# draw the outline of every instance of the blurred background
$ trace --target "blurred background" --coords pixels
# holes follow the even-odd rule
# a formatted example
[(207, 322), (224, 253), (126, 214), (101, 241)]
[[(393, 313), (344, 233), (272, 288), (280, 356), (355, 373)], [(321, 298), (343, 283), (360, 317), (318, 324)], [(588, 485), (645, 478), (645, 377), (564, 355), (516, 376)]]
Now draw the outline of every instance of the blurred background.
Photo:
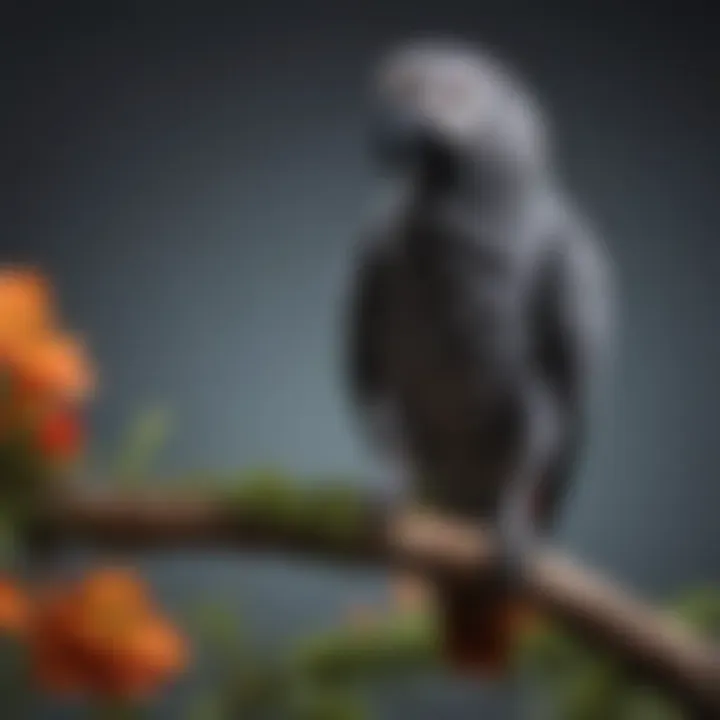
[[(715, 28), (698, 3), (658, 5), (648, 13), (628, 3), (621, 10), (590, 2), (367, 0), (363, 3), (315, 2), (5, 2), (0, 30), (0, 259), (41, 265), (59, 287), (66, 315), (88, 336), (102, 373), (102, 389), (92, 415), (100, 458), (135, 413), (158, 402), (176, 415), (176, 431), (160, 468), (163, 474), (272, 464), (303, 472), (350, 472), (382, 485), (382, 477), (356, 433), (342, 385), (341, 323), (355, 237), (371, 203), (373, 184), (364, 144), (368, 69), (393, 42), (421, 35), (449, 34), (484, 43), (509, 60), (530, 80), (551, 113), (564, 183), (604, 236), (616, 260), (622, 294), (622, 333), (616, 382), (561, 531), (561, 542), (574, 553), (654, 597), (665, 598), (687, 585), (720, 580), (720, 502), (718, 425), (720, 346), (716, 315), (719, 306), (720, 146), (720, 53)], [(271, 646), (344, 617), (349, 606), (379, 601), (385, 596), (384, 576), (235, 555), (182, 554), (140, 556), (138, 560), (169, 607), (211, 595), (235, 602), (258, 643)], [(511, 694), (439, 680), (381, 689), (376, 698), (378, 718), (512, 718)], [(166, 718), (183, 699), (182, 688), (167, 700)]]

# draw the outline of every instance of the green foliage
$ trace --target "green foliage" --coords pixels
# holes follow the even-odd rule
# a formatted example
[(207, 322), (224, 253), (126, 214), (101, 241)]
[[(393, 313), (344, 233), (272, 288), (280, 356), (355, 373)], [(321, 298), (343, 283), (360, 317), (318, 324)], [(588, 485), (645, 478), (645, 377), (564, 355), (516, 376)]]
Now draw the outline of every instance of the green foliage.
[[(279, 718), (286, 720), (368, 720), (364, 691), (375, 682), (439, 669), (439, 637), (434, 619), (418, 614), (394, 614), (360, 627), (345, 625), (306, 638), (278, 657), (262, 658), (246, 637), (235, 630), (235, 614), (222, 613), (216, 605), (195, 616), (201, 636), (216, 639), (209, 644), (219, 650), (227, 671), (229, 657), (233, 657), (230, 670), (220, 677), (214, 675), (214, 693), (203, 695), (186, 720), (221, 720)], [(530, 679), (537, 707), (547, 707), (549, 720), (686, 720), (680, 709), (655, 689), (637, 683), (615, 659), (593, 649), (558, 627), (548, 626), (528, 638), (518, 657), (519, 666)], [(720, 629), (720, 590), (706, 588), (685, 594), (671, 609), (694, 628), (711, 635)]]
[(666, 698), (660, 696), (657, 691), (649, 688), (639, 687), (629, 689), (617, 720), (685, 720), (682, 711)]
[(15, 564), (18, 554), (18, 542), (16, 522), (14, 520), (12, 514), (5, 511), (0, 514), (0, 572), (10, 571)]
[(26, 647), (14, 638), (0, 635), (0, 693), (2, 712), (2, 717), (15, 718), (25, 718), (30, 716), (30, 709), (32, 694), (28, 683), (27, 660)]
[[(188, 622), (205, 648), (210, 672), (206, 689), (187, 710), (185, 720), (366, 720), (365, 691), (370, 684), (440, 668), (439, 637), (433, 618), (416, 614), (390, 615), (364, 627), (342, 626), (307, 638), (279, 654), (266, 654), (245, 634), (237, 608), (208, 603), (193, 610)], [(518, 658), (519, 666), (531, 680), (539, 707), (548, 707), (550, 720), (685, 720), (681, 711), (657, 690), (637, 684), (615, 659), (591, 648), (559, 627), (548, 627), (528, 638)], [(341, 548), (359, 541), (366, 530), (365, 494), (356, 486), (337, 477), (323, 482), (305, 480), (271, 469), (216, 477), (216, 491), (226, 493), (228, 506), (246, 523), (256, 516), (290, 534), (297, 531), (335, 542)], [(22, 438), (0, 444), (0, 569), (12, 565), (38, 486), (41, 469), (31, 464), (33, 454), (24, 452)], [(128, 428), (112, 470), (125, 485), (134, 485), (151, 470), (172, 431), (171, 415), (158, 406), (143, 411)], [(27, 717), (27, 704), (31, 696), (22, 649), (0, 637), (0, 703), (8, 717)], [(716, 588), (703, 588), (684, 594), (671, 608), (680, 618), (707, 636), (720, 640), (720, 591)], [(139, 719), (140, 708), (106, 706), (93, 708), (93, 717), (117, 720)], [(196, 485), (208, 489), (207, 474)]]
[[(558, 627), (548, 627), (531, 638), (524, 649), (522, 660), (542, 704), (549, 704), (554, 708), (552, 720), (684, 720), (682, 711), (659, 691), (634, 682), (624, 667), (614, 658), (592, 649), (578, 639)], [(720, 589), (706, 587), (686, 593), (668, 608), (671, 613), (706, 637), (713, 639), (720, 637)]]
[(340, 545), (355, 541), (364, 528), (364, 505), (361, 491), (347, 483), (333, 481), (317, 482), (303, 481), (275, 470), (257, 470), (234, 479), (228, 493), (228, 501), (246, 522), (248, 518), (261, 517), (264, 523), (276, 524), (287, 531), (301, 530), (305, 533), (315, 533), (320, 537), (336, 541)]
[(139, 483), (143, 475), (150, 471), (156, 462), (160, 452), (165, 448), (168, 439), (172, 431), (172, 415), (166, 408), (159, 406), (152, 406), (142, 411), (138, 415), (129, 425), (126, 430), (114, 463), (110, 466), (123, 484), (129, 486)]
[(295, 693), (291, 695), (287, 704), (287, 716), (295, 720), (365, 720), (368, 716), (362, 694), (357, 690), (337, 685), (317, 684), (306, 682), (297, 688)]
[(201, 694), (191, 703), (186, 716), (186, 720), (227, 720), (230, 716), (226, 706), (225, 699), (217, 692), (209, 691)]
[[(236, 607), (232, 612), (214, 603), (193, 608), (188, 621), (204, 649), (209, 652), (211, 684), (191, 705), (185, 720), (258, 720), (280, 717), (284, 720), (363, 720), (367, 717), (363, 710), (362, 696), (336, 673), (326, 673), (328, 659), (331, 663), (337, 660), (323, 655), (324, 649), (343, 650), (337, 636), (324, 643), (320, 635), (299, 649), (291, 648), (286, 653), (268, 654), (252, 644), (241, 628)], [(357, 680), (349, 672), (346, 679)], [(320, 649), (319, 657), (311, 647)], [(348, 649), (351, 654), (355, 652), (355, 646)]]
[(21, 558), (25, 545), (25, 539), (39, 500), (50, 483), (59, 479), (50, 475), (49, 469), (42, 460), (39, 454), (33, 449), (30, 437), (19, 428), (16, 432), (4, 437), (0, 443), (0, 570), (13, 570)]
[(88, 708), (88, 720), (148, 720), (148, 714), (146, 710), (138, 704), (134, 703), (119, 701), (109, 701), (105, 702), (94, 702)]
[(212, 678), (211, 685), (191, 704), (186, 720), (221, 720), (252, 717), (261, 711), (272, 707), (277, 700), (279, 689), (274, 685), (281, 676), (277, 664), (264, 660), (248, 640), (242, 629), (241, 618), (242, 614), (236, 607), (231, 609), (219, 603), (213, 602), (195, 606), (188, 614), (187, 624), (194, 632), (208, 660), (208, 673)]
[(684, 594), (674, 605), (673, 609), (677, 616), (712, 639), (720, 641), (720, 592), (717, 588), (705, 586)]
[(301, 672), (316, 680), (339, 682), (376, 680), (382, 678), (414, 673), (437, 667), (439, 655), (439, 638), (436, 627), (429, 616), (418, 614), (399, 614), (382, 619), (368, 627), (344, 627), (309, 638), (296, 647), (293, 654), (293, 664)]

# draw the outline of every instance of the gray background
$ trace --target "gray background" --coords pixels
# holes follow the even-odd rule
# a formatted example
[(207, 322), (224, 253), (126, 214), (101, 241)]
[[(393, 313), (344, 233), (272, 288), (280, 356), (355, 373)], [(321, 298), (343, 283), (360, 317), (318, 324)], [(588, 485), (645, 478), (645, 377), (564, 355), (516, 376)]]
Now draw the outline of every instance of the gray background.
[[(552, 111), (565, 181), (606, 237), (618, 264), (623, 296), (621, 359), (613, 394), (561, 533), (567, 548), (659, 599), (688, 584), (720, 579), (718, 380), (720, 342), (716, 332), (720, 158), (718, 147), (720, 53), (713, 25), (697, 5), (612, 12), (601, 3), (369, 0), (361, 4), (265, 1), (225, 6), (215, 3), (19, 3), (6, 9), (0, 29), (0, 184), (0, 243), (2, 259), (37, 261), (57, 282), (72, 324), (88, 333), (102, 372), (102, 393), (93, 412), (98, 441), (106, 447), (133, 413), (154, 400), (169, 404), (180, 422), (163, 469), (229, 468), (270, 462), (305, 471), (374, 471), (343, 396), (339, 360), (339, 323), (355, 232), (364, 215), (372, 186), (364, 145), (365, 80), (375, 56), (397, 40), (419, 34), (447, 32), (486, 42), (514, 62), (534, 84)], [(348, 605), (383, 597), (383, 577), (230, 556), (207, 557), (180, 555), (142, 558), (163, 598), (172, 606), (220, 593), (245, 607), (247, 622), (264, 645), (340, 619)], [(379, 718), (505, 718), (512, 705), (497, 694), (442, 681), (382, 692)]]

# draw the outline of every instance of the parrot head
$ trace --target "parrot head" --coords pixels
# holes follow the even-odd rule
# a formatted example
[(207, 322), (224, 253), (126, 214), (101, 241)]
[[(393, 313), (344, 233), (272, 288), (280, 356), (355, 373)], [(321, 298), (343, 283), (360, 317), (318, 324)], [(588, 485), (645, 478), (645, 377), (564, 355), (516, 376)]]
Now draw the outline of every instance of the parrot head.
[(391, 171), (416, 172), (435, 179), (456, 180), (462, 177), (478, 177), (517, 181), (537, 175), (544, 165), (545, 145), (544, 123), (536, 103), (522, 84), (509, 70), (485, 53), (459, 44), (446, 42), (420, 42), (399, 47), (381, 62), (373, 89), (377, 117), (373, 135), (378, 156), (383, 166)]

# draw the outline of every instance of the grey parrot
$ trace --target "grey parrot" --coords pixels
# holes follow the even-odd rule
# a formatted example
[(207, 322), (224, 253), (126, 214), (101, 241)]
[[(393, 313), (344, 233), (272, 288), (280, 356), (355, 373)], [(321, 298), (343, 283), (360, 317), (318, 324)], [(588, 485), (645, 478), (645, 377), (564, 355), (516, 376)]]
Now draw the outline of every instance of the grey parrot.
[(451, 42), (414, 42), (394, 50), (380, 65), (372, 93), (378, 116), (373, 133), (375, 152), (390, 186), (389, 200), (360, 240), (353, 279), (347, 345), (350, 394), (376, 447), (391, 461), (406, 490), (444, 513), (495, 526), (503, 552), (496, 582), (439, 586), (446, 654), (452, 666), (479, 674), (505, 670), (518, 629), (510, 589), (521, 580), (524, 561), (553, 525), (574, 475), (600, 370), (604, 367), (614, 325), (612, 268), (604, 248), (572, 206), (552, 167), (545, 121), (535, 98), (510, 69), (483, 50)]

